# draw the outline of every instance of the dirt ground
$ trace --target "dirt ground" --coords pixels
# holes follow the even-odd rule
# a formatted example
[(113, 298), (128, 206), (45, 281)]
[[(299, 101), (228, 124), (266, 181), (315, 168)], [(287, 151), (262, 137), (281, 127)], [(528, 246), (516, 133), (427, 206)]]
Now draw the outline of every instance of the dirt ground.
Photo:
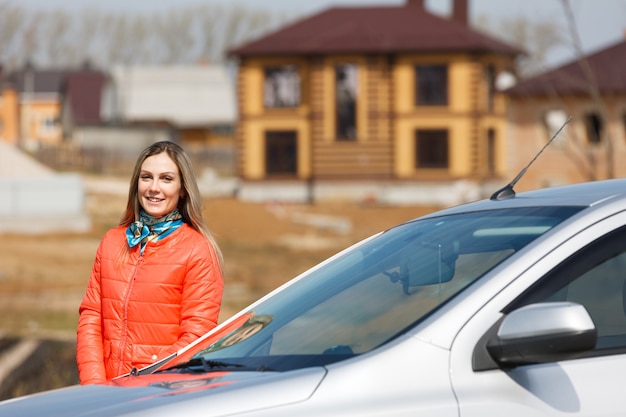
[[(245, 203), (232, 198), (212, 198), (205, 201), (205, 218), (223, 252), (225, 260), (225, 291), (221, 319), (225, 319), (257, 298), (317, 263), (360, 239), (398, 223), (432, 211), (430, 207), (386, 207), (345, 203), (341, 202), (309, 205)], [(73, 339), (77, 318), (77, 309), (87, 282), (96, 248), (103, 233), (116, 224), (125, 205), (125, 194), (94, 191), (88, 192), (86, 202), (92, 221), (92, 230), (85, 234), (35, 235), (0, 235), (0, 335), (41, 335)]]

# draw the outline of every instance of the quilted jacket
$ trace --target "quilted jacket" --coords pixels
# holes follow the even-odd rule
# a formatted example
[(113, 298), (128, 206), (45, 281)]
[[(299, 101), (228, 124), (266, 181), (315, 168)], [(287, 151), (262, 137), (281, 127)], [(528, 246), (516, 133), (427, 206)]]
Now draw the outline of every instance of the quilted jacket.
[(176, 351), (216, 326), (223, 292), (223, 281), (216, 252), (203, 236), (188, 225), (184, 224), (164, 239), (147, 243), (144, 253), (140, 256), (139, 245), (131, 249), (128, 256), (120, 258), (120, 253), (126, 251), (125, 227), (117, 227), (107, 231), (98, 248), (87, 289), (79, 309), (80, 314), (77, 332), (77, 362), (81, 384), (101, 383), (131, 371), (133, 367), (140, 369)]

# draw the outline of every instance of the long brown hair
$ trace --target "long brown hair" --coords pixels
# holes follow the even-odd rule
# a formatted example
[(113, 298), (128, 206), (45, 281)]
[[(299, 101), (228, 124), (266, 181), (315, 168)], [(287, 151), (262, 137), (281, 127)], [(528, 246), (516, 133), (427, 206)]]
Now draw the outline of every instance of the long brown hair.
[(220, 270), (222, 269), (223, 261), (223, 256), (212, 234), (202, 216), (202, 200), (191, 161), (186, 152), (176, 143), (169, 141), (160, 141), (149, 146), (138, 156), (131, 178), (126, 209), (119, 224), (123, 226), (128, 226), (140, 217), (141, 207), (138, 194), (138, 183), (142, 165), (147, 158), (165, 152), (174, 161), (178, 168), (181, 176), (181, 185), (183, 193), (178, 203), (178, 209), (183, 218), (184, 222), (203, 235), (212, 245), (218, 257)]

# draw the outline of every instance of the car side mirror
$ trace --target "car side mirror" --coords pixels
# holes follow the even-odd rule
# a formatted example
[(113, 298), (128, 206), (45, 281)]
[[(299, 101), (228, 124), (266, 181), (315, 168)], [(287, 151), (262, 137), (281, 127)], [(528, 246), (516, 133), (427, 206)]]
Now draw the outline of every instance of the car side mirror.
[(597, 332), (594, 324), (585, 307), (579, 304), (568, 302), (548, 302), (528, 305), (512, 312), (505, 318), (498, 330), (496, 337), (487, 343), (487, 349), (496, 362), (504, 366), (515, 366), (534, 363), (550, 362), (572, 358), (595, 347), (597, 336)]
[(570, 302), (546, 302), (528, 305), (520, 308), (508, 314), (500, 323), (495, 334), (491, 333), (486, 339), (485, 346), (491, 360), (486, 360), (485, 355), (480, 356), (480, 350), (475, 351), (473, 364), (474, 370), (486, 370), (495, 368), (493, 361), (500, 367), (509, 368), (528, 364), (552, 362), (574, 358), (595, 347), (597, 338), (597, 331), (594, 324), (585, 307), (579, 304)]

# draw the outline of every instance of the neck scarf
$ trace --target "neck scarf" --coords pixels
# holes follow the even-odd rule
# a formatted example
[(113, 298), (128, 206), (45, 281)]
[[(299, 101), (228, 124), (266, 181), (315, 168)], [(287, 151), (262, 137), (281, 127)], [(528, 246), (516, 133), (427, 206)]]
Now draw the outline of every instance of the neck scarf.
[(129, 247), (133, 247), (141, 243), (140, 252), (142, 254), (148, 241), (157, 241), (166, 237), (184, 223), (180, 214), (176, 208), (175, 210), (164, 216), (157, 218), (149, 215), (142, 211), (139, 219), (129, 225), (126, 231), (126, 236)]

